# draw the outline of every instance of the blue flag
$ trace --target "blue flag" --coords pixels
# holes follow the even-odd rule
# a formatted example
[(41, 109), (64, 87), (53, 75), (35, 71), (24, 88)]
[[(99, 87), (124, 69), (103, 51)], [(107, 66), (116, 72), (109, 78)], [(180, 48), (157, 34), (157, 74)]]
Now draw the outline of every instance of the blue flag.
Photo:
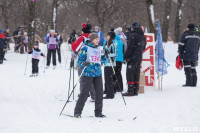
[(155, 68), (158, 75), (158, 72), (160, 72), (160, 75), (164, 75), (168, 73), (167, 70), (167, 69), (169, 65), (164, 57), (164, 52), (162, 39), (162, 35), (161, 30), (160, 23), (158, 20), (158, 29), (157, 40), (155, 50), (155, 66), (156, 64)]

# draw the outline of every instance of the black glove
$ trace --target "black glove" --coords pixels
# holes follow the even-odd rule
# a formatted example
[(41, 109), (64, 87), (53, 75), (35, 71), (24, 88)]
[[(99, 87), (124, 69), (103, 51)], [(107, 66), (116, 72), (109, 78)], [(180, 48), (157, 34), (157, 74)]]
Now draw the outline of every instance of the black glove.
[(105, 55), (111, 54), (109, 53), (111, 52), (107, 49), (105, 49)]
[(87, 66), (91, 63), (89, 61), (85, 61), (83, 65), (86, 66)]
[(70, 65), (71, 69), (74, 65), (74, 59), (71, 59)]

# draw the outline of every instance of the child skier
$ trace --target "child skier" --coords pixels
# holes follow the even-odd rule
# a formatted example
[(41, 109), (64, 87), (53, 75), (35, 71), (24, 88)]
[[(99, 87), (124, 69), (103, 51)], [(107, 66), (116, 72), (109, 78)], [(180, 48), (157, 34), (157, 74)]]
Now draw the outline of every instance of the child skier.
[(104, 66), (105, 88), (104, 94), (105, 92), (106, 96), (106, 97), (103, 98), (105, 99), (113, 99), (114, 97), (114, 84), (113, 77), (114, 75), (113, 68), (111, 68), (116, 66), (116, 58), (118, 54), (118, 50), (117, 41), (115, 40), (115, 36), (116, 36), (114, 32), (112, 31), (111, 31), (107, 33), (107, 35), (103, 48), (104, 46), (104, 49), (109, 51), (109, 52), (108, 56), (111, 58), (107, 58), (107, 59)]
[(53, 67), (55, 70), (56, 64), (56, 49), (58, 41), (57, 36), (55, 36), (55, 32), (56, 31), (52, 30), (50, 36), (48, 36), (47, 40), (48, 44), (48, 48), (47, 59), (47, 67), (45, 68), (49, 68), (51, 60), (51, 54), (53, 57)]
[(91, 84), (93, 84), (95, 89), (96, 94), (95, 107), (95, 117), (104, 117), (106, 116), (102, 114), (103, 100), (103, 86), (102, 79), (101, 62), (102, 64), (105, 60), (107, 56), (103, 55), (102, 57), (101, 55), (101, 51), (99, 45), (99, 38), (98, 34), (94, 33), (91, 33), (93, 34), (90, 34), (89, 39), (91, 41), (86, 41), (85, 45), (83, 47), (80, 52), (80, 55), (78, 61), (79, 66), (82, 67), (83, 71), (81, 77), (82, 82), (83, 82), (82, 86), (82, 90), (78, 99), (74, 112), (74, 117), (79, 118), (81, 117), (82, 111), (84, 107), (84, 105), (88, 97), (88, 94), (91, 87)]
[(30, 54), (32, 54), (32, 75), (29, 76), (32, 77), (38, 76), (39, 70), (38, 66), (40, 58), (40, 56), (43, 56), (45, 58), (46, 57), (41, 51), (39, 48), (39, 43), (37, 40), (34, 45), (34, 47), (30, 52), (28, 49), (27, 53)]

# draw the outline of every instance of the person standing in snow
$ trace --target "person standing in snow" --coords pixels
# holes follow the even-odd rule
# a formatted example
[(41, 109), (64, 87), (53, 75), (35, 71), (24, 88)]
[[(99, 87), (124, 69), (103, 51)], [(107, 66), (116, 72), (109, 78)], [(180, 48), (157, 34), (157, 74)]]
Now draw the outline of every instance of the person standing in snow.
[(28, 36), (26, 32), (24, 34), (22, 45), (23, 49), (24, 47), (26, 52), (27, 51), (28, 43)]
[(115, 67), (116, 67), (116, 59), (118, 55), (118, 50), (117, 41), (115, 39), (116, 36), (115, 33), (110, 31), (110, 32), (107, 33), (107, 36), (104, 43), (103, 47), (106, 52), (110, 58), (107, 58), (105, 62), (104, 69), (105, 87), (105, 91), (103, 92), (107, 95), (103, 98), (106, 99), (113, 99), (114, 97), (114, 82), (113, 80), (115, 75), (114, 74), (112, 66)]
[(95, 26), (95, 32), (99, 35), (100, 41), (99, 40), (99, 45), (102, 46), (104, 42), (104, 37), (102, 32), (100, 31), (98, 26)]
[(187, 27), (187, 31), (185, 31), (182, 35), (178, 44), (179, 44), (178, 48), (178, 52), (180, 56), (183, 61), (185, 74), (186, 78), (186, 82), (185, 85), (182, 86), (187, 87), (196, 87), (197, 83), (197, 78), (196, 67), (198, 63), (198, 57), (200, 42), (200, 35), (196, 30), (195, 32), (195, 28), (194, 24), (189, 24)]
[(47, 38), (48, 48), (47, 58), (47, 62), (46, 66), (47, 64), (46, 68), (48, 69), (50, 65), (51, 60), (51, 56), (52, 56), (53, 64), (53, 69), (55, 69), (56, 65), (56, 49), (58, 41), (57, 36), (55, 36), (55, 32), (53, 29), (50, 34)]
[(37, 40), (34, 45), (34, 47), (30, 52), (28, 49), (27, 53), (30, 54), (32, 54), (32, 75), (29, 77), (33, 77), (38, 76), (39, 72), (39, 67), (38, 66), (40, 58), (40, 56), (43, 56), (45, 59), (45, 56), (41, 51), (39, 48), (39, 43)]
[(58, 60), (61, 65), (61, 45), (63, 42), (63, 40), (61, 36), (58, 32), (57, 30), (55, 33), (55, 35), (56, 35), (58, 40), (58, 44), (56, 49), (58, 56)]
[(6, 42), (6, 38), (3, 34), (1, 28), (0, 30), (0, 64), (3, 64), (4, 54)]
[[(90, 24), (83, 23), (82, 26), (82, 33), (83, 34), (79, 35), (78, 39), (71, 44), (72, 50), (74, 52), (73, 55), (71, 62), (71, 65), (74, 65), (74, 59), (75, 61), (78, 56), (79, 58), (81, 48), (83, 47), (85, 42), (87, 41), (90, 34), (91, 33), (92, 25)], [(91, 100), (92, 102), (95, 101), (96, 97), (95, 90), (93, 84), (91, 84), (90, 91), (91, 96)], [(84, 82), (81, 79), (80, 82), (80, 95), (81, 93), (83, 88), (82, 87)], [(78, 74), (80, 77), (82, 70), (82, 66), (81, 68), (78, 64)]]
[(101, 64), (105, 61), (106, 57), (105, 55), (101, 55), (101, 51), (99, 45), (99, 38), (98, 34), (94, 33), (92, 33), (91, 35), (90, 33), (89, 40), (91, 41), (86, 41), (85, 45), (82, 47), (78, 61), (79, 66), (84, 70), (81, 78), (82, 82), (82, 90), (79, 97), (74, 110), (74, 117), (79, 118), (81, 117), (82, 111), (84, 107), (86, 101), (88, 97), (88, 94), (90, 90), (91, 86), (91, 84), (93, 85), (96, 93), (95, 105), (95, 109), (94, 114), (95, 112), (95, 117), (102, 117), (100, 118), (106, 117), (106, 116), (102, 114), (103, 102), (103, 88), (102, 75)]
[(19, 38), (20, 30), (23, 28), (19, 27), (13, 32), (13, 34), (14, 38), (13, 36), (15, 44), (14, 50), (15, 48), (15, 52), (18, 52), (19, 44)]
[(5, 47), (6, 49), (3, 54), (3, 59), (6, 60), (7, 60), (5, 57), (6, 51), (9, 50), (10, 50), (9, 43), (10, 39), (9, 30), (8, 27), (3, 33), (6, 38), (6, 43)]
[(138, 95), (139, 87), (140, 81), (139, 83), (140, 75), (140, 67), (142, 60), (143, 51), (145, 50), (146, 46), (146, 39), (143, 31), (138, 23), (133, 23), (132, 26), (131, 30), (128, 37), (128, 47), (125, 53), (124, 58), (124, 59), (127, 63), (127, 69), (126, 74), (128, 87), (128, 91), (127, 92), (122, 95), (124, 96), (136, 96)]
[[(114, 30), (115, 34), (116, 34), (115, 39), (117, 43), (118, 49), (118, 54), (116, 60), (116, 65), (115, 69), (116, 77), (114, 76), (115, 85), (114, 88), (116, 89), (113, 89), (117, 92), (119, 92), (123, 91), (123, 81), (121, 73), (122, 68), (123, 58), (124, 52), (126, 48), (124, 47), (127, 47), (127, 43), (126, 39), (127, 39), (123, 32), (122, 33), (122, 28), (120, 27)], [(118, 86), (120, 85), (120, 87)], [(118, 84), (119, 82), (119, 85)]]

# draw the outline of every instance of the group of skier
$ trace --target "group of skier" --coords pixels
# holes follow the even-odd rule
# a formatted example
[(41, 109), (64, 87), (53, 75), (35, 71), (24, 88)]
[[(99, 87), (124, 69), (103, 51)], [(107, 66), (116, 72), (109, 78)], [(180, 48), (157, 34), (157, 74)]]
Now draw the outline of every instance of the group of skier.
[[(95, 117), (106, 117), (102, 113), (103, 99), (113, 99), (116, 92), (123, 92), (123, 81), (121, 73), (122, 67), (123, 62), (127, 64), (127, 77), (128, 91), (122, 95), (125, 96), (137, 96), (139, 88), (140, 66), (142, 59), (142, 54), (145, 49), (146, 45), (146, 39), (144, 35), (144, 32), (141, 27), (138, 23), (133, 23), (130, 30), (125, 35), (122, 31), (121, 27), (115, 29), (111, 29), (106, 35), (105, 39), (101, 32), (99, 31), (99, 27), (95, 25), (95, 29), (93, 32), (91, 24), (82, 23), (82, 34), (78, 38), (74, 36), (74, 37), (71, 36), (69, 42), (71, 42), (71, 46), (74, 54), (73, 61), (76, 61), (76, 57), (78, 60), (78, 73), (80, 77), (80, 91), (79, 98), (76, 105), (74, 112), (74, 117), (80, 117), (84, 106), (90, 92), (92, 100), (95, 102)], [(103, 87), (102, 71), (101, 68), (102, 64), (104, 64), (104, 80), (105, 86)], [(106, 94), (103, 98), (103, 93)], [(72, 35), (76, 34), (71, 34)]]

